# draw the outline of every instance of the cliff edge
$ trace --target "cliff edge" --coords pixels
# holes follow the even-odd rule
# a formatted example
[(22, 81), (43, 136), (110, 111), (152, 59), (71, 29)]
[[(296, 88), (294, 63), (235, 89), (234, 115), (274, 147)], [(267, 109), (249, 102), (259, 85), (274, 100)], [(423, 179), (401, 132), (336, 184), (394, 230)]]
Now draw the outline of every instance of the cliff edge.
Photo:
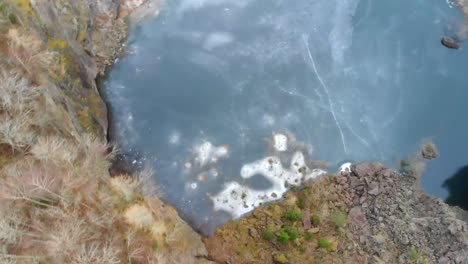
[[(35, 0), (0, 0), (0, 263), (205, 263), (206, 250), (199, 235), (180, 219), (176, 211), (159, 200), (151, 186), (151, 171), (145, 171), (133, 176), (121, 175), (110, 178), (109, 169), (115, 156), (115, 149), (105, 142), (108, 126), (106, 106), (97, 89), (96, 80), (122, 51), (122, 40), (126, 37), (128, 20), (133, 16), (141, 16), (150, 10), (156, 12), (159, 1), (123, 0)], [(143, 5), (145, 10), (135, 10)]]

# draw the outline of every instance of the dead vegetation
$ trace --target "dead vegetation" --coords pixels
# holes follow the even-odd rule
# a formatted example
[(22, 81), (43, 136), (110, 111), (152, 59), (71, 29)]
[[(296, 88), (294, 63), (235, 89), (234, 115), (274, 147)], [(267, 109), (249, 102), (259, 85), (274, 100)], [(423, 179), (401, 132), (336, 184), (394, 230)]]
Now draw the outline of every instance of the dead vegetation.
[[(40, 31), (44, 25), (28, 25), (35, 11), (29, 1), (14, 1), (0, 0), (0, 263), (109, 263), (198, 263), (196, 256), (207, 254), (199, 237), (181, 220), (173, 209), (163, 205), (156, 196), (151, 170), (145, 170), (136, 175), (120, 175), (110, 178), (109, 168), (116, 153), (115, 148), (103, 142), (101, 134), (85, 134), (78, 112), (87, 108), (97, 113), (100, 101), (93, 102), (91, 86), (85, 89), (81, 85), (87, 82), (88, 75), (74, 71), (79, 69), (72, 63), (76, 57), (67, 41)], [(71, 3), (65, 1), (55, 1), (58, 6)], [(95, 1), (83, 1), (88, 6)], [(94, 117), (90, 114), (88, 119), (92, 122)], [(55, 6), (47, 0), (46, 5)], [(87, 54), (82, 49), (79, 54)], [(87, 105), (98, 105), (93, 108)]]
[(184, 230), (176, 227), (180, 224), (164, 215), (156, 215), (152, 206), (148, 202), (147, 190), (138, 179), (124, 175), (110, 179), (108, 171), (114, 153), (108, 153), (108, 146), (88, 136), (84, 136), (80, 142), (73, 142), (55, 137), (39, 138), (35, 144), (28, 149), (20, 160), (8, 164), (0, 170), (0, 262), (23, 263), (156, 263), (157, 258), (164, 258), (166, 262), (173, 258), (171, 252), (183, 253), (186, 248)]
[(12, 59), (12, 63), (20, 66), (32, 79), (39, 78), (37, 75), (44, 69), (52, 63), (54, 59), (54, 54), (43, 47), (41, 39), (32, 32), (25, 31), (16, 27), (11, 27), (7, 34), (9, 50), (8, 51), (9, 55)]
[(29, 83), (18, 71), (11, 69), (6, 69), (0, 66), (0, 141), (9, 145), (14, 149), (20, 149), (32, 143), (34, 136), (29, 129), (33, 121), (34, 101), (39, 94), (38, 89), (31, 87)]

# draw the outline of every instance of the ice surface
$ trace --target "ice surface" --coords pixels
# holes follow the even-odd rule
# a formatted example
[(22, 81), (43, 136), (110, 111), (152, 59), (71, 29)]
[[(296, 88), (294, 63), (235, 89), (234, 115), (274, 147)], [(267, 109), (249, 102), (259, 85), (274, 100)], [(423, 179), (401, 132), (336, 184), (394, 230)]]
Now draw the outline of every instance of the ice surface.
[[(466, 69), (468, 51), (460, 50), (455, 53), (439, 46), (440, 36), (455, 33), (457, 29), (447, 30), (447, 26), (463, 20), (443, 1), (304, 0), (176, 0), (167, 2), (159, 17), (135, 29), (127, 44), (128, 55), (117, 62), (107, 82), (106, 94), (110, 102), (116, 129), (116, 139), (124, 151), (141, 153), (157, 172), (155, 177), (166, 201), (175, 206), (186, 219), (203, 232), (210, 233), (218, 225), (233, 217), (239, 217), (261, 203), (280, 199), (287, 185), (294, 185), (324, 173), (310, 159), (326, 160), (335, 172), (344, 161), (377, 160), (392, 165), (402, 156), (415, 154), (422, 138), (433, 137), (443, 153), (462, 153), (467, 141), (460, 141), (468, 132), (467, 125), (458, 118), (466, 114), (467, 76), (461, 69)], [(424, 186), (438, 194), (445, 172), (454, 169), (438, 165), (438, 171), (429, 177)], [(468, 162), (459, 155), (445, 159), (453, 168)]]

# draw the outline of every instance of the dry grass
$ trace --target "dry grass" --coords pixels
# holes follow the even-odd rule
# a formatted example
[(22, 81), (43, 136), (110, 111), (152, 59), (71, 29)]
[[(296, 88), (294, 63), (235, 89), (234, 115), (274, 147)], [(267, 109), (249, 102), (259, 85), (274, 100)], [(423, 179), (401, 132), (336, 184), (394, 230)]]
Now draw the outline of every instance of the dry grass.
[(12, 63), (21, 67), (34, 81), (43, 82), (41, 75), (42, 71), (46, 71), (47, 67), (54, 62), (56, 55), (54, 52), (49, 51), (43, 46), (42, 41), (34, 32), (26, 31), (21, 28), (11, 27), (7, 33), (8, 45), (8, 54), (13, 59)]
[[(36, 144), (31, 147), (25, 158), (17, 162), (9, 164), (0, 171), (0, 242), (5, 245), (0, 257), (6, 261), (22, 260), (26, 256), (32, 256), (50, 263), (121, 263), (121, 259), (138, 260), (152, 259), (153, 250), (151, 248), (152, 235), (138, 232), (142, 227), (150, 230), (155, 222), (153, 214), (144, 203), (132, 203), (133, 199), (122, 199), (122, 197), (142, 197), (138, 190), (138, 180), (127, 177), (110, 178), (108, 172), (110, 160), (113, 154), (106, 151), (108, 146), (90, 137), (83, 137), (80, 142), (71, 142), (55, 137), (38, 139)], [(12, 212), (11, 208), (20, 208), (19, 212)], [(123, 207), (125, 214), (120, 213)], [(97, 173), (103, 173), (97, 178)], [(83, 173), (93, 171), (89, 174)]]
[(138, 182), (132, 178), (123, 176), (121, 177), (115, 177), (110, 180), (110, 184), (113, 190), (127, 202), (132, 202), (134, 199), (135, 190), (136, 190), (138, 186)]
[[(62, 40), (46, 41), (47, 33), (36, 34), (33, 30), (42, 30), (38, 25), (24, 29), (22, 22), (30, 8), (29, 1), (20, 1), (22, 10), (7, 8), (1, 5), (4, 1), (0, 0), (0, 54), (2, 58), (0, 69), (0, 150), (9, 149), (0, 153), (0, 263), (110, 263), (173, 263), (174, 254), (183, 259), (184, 250), (177, 249), (178, 240), (185, 240), (186, 236), (176, 234), (181, 228), (171, 229), (167, 219), (177, 219), (177, 215), (161, 206), (156, 210), (147, 204), (146, 196), (157, 193), (152, 180), (153, 170), (146, 169), (133, 177), (126, 175), (110, 178), (109, 169), (117, 149), (88, 134), (81, 134), (74, 121), (75, 106), (56, 84), (53, 73), (58, 68), (68, 69), (62, 73), (69, 77), (71, 68), (63, 67), (70, 47)], [(13, 11), (18, 12), (18, 17), (9, 16)], [(155, 215), (160, 212), (169, 212), (168, 215)], [(188, 250), (187, 257), (193, 257)], [(4, 155), (15, 156), (10, 159)], [(58, 3), (52, 0), (51, 5)], [(184, 248), (190, 243), (184, 243)]]
[(149, 229), (153, 225), (155, 221), (150, 210), (145, 206), (138, 204), (137, 204), (130, 206), (124, 213), (125, 219), (128, 223), (136, 227), (136, 228)]
[(4, 67), (0, 67), (0, 142), (8, 144), (14, 149), (20, 149), (25, 147), (33, 142), (35, 137), (33, 132), (30, 128), (34, 121), (33, 115), (35, 108), (35, 101), (38, 97), (40, 93), (37, 87), (32, 87), (27, 79), (24, 78), (19, 71), (12, 69), (8, 69)]
[(0, 119), (0, 142), (5, 143), (9, 145), (14, 149), (20, 149), (24, 148), (33, 142), (35, 137), (33, 132), (29, 130), (29, 125), (31, 120), (28, 113), (22, 113), (15, 116), (5, 116)]
[[(4, 245), (0, 257), (3, 262), (28, 259), (25, 263), (31, 263), (37, 261), (46, 263), (158, 263), (156, 257), (163, 263), (171, 258), (170, 250), (161, 255), (160, 250), (168, 245), (177, 245), (177, 241), (186, 239), (183, 235), (176, 234), (180, 228), (169, 229), (160, 216), (155, 215), (153, 210), (145, 202), (142, 184), (137, 177), (122, 176), (111, 178), (108, 171), (114, 152), (108, 153), (109, 146), (89, 136), (85, 136), (78, 141), (72, 141), (52, 136), (38, 138), (23, 158), (0, 169), (0, 249)], [(140, 174), (141, 179), (150, 177), (150, 170)], [(19, 209), (11, 212), (12, 207)]]
[(28, 80), (24, 78), (20, 72), (12, 70), (8, 70), (0, 68), (0, 90), (1, 94), (0, 99), (0, 108), (5, 111), (14, 112), (23, 112), (27, 107), (39, 94), (37, 88), (31, 87)]
[(39, 138), (37, 142), (32, 147), (30, 151), (33, 156), (37, 159), (46, 163), (52, 163), (56, 165), (65, 164), (71, 165), (75, 162), (78, 157), (79, 152), (77, 148), (62, 138), (56, 137), (45, 137)]

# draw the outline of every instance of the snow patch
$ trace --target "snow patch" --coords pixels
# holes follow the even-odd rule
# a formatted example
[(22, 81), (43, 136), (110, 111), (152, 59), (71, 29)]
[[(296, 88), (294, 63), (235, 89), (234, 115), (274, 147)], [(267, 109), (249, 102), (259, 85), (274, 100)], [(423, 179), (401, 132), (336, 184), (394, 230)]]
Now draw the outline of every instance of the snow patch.
[(274, 147), (277, 151), (282, 152), (286, 151), (287, 149), (287, 145), (288, 139), (286, 135), (282, 134), (275, 134), (274, 137)]
[(295, 152), (291, 159), (291, 163), (289, 168), (284, 168), (279, 158), (275, 156), (271, 156), (245, 165), (241, 168), (240, 174), (242, 178), (249, 178), (258, 175), (262, 175), (272, 183), (272, 187), (265, 190), (255, 190), (235, 182), (226, 183), (224, 190), (216, 195), (210, 197), (214, 204), (214, 211), (222, 210), (231, 214), (234, 220), (264, 203), (280, 199), (287, 190), (288, 186), (298, 186), (305, 181), (315, 178), (326, 173), (323, 169), (309, 169), (306, 164), (304, 156), (302, 152)]
[(339, 173), (347, 173), (351, 172), (351, 167), (352, 163), (349, 162), (347, 163), (342, 164), (339, 168)]

